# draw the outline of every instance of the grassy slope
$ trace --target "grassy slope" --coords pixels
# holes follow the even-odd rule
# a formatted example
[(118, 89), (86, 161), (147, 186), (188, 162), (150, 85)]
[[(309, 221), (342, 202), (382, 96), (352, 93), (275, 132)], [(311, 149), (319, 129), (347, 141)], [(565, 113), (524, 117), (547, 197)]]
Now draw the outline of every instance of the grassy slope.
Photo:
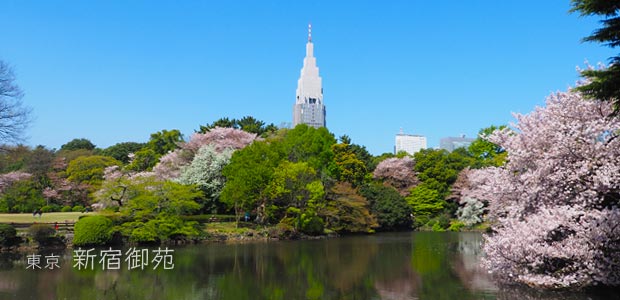
[(55, 212), (53, 213), (43, 213), (41, 217), (38, 216), (34, 217), (31, 213), (19, 214), (0, 214), (0, 223), (33, 223), (35, 222), (40, 223), (44, 223), (63, 222), (67, 221), (72, 222), (76, 222), (80, 216), (86, 215), (86, 213), (74, 212)]

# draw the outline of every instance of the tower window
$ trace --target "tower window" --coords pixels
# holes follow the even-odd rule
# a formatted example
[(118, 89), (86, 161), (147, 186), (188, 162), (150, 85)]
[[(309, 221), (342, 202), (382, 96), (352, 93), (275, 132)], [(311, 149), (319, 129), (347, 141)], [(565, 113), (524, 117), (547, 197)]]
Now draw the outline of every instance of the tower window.
[(309, 98), (309, 103), (312, 104), (316, 104), (317, 99), (315, 98)]

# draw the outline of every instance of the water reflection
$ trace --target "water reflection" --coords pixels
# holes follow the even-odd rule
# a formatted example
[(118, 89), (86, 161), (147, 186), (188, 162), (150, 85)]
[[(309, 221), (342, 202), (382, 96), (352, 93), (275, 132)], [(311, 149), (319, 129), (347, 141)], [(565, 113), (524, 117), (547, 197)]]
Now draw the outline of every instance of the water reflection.
[(177, 248), (174, 256), (175, 270), (160, 270), (79, 271), (72, 268), (70, 251), (62, 257), (60, 270), (26, 270), (26, 255), (3, 254), (0, 259), (0, 298), (13, 299), (387, 299), (555, 299), (620, 299), (611, 291), (600, 294), (576, 294), (541, 293), (530, 289), (498, 288), (478, 264), (481, 254), (482, 237), (476, 233), (396, 233), (312, 241), (297, 241), (242, 244), (212, 244)]

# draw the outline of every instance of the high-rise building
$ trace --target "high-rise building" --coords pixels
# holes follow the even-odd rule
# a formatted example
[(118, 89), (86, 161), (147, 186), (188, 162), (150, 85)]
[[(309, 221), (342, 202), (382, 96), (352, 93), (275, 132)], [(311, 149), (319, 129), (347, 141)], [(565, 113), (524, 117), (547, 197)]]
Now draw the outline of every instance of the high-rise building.
[(472, 138), (468, 138), (464, 136), (466, 135), (462, 135), (459, 137), (448, 137), (440, 139), (440, 148), (448, 151), (451, 152), (458, 148), (466, 148), (476, 139)]
[(426, 137), (421, 135), (405, 134), (401, 128), (401, 132), (397, 134), (395, 140), (394, 155), (401, 151), (404, 151), (412, 155), (422, 149), (427, 149), (427, 142)]
[(296, 92), (296, 101), (293, 110), (293, 126), (300, 124), (305, 124), (317, 128), (326, 126), (326, 110), (323, 101), (322, 79), (319, 75), (319, 69), (316, 64), (316, 59), (313, 54), (313, 46), (311, 32), (311, 24), (308, 27), (308, 41), (306, 45), (306, 55), (304, 59)]

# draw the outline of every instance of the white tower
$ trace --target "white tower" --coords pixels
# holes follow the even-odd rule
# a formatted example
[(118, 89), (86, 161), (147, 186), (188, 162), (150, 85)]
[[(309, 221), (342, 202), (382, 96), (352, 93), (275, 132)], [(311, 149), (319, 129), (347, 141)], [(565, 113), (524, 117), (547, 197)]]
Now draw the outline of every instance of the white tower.
[(293, 126), (300, 124), (305, 124), (317, 128), (326, 126), (325, 120), (326, 110), (323, 101), (322, 79), (319, 75), (319, 70), (316, 64), (316, 59), (313, 55), (313, 45), (311, 35), (311, 26), (309, 23), (308, 28), (308, 41), (306, 45), (306, 54), (298, 83), (296, 94), (296, 101), (293, 110)]

